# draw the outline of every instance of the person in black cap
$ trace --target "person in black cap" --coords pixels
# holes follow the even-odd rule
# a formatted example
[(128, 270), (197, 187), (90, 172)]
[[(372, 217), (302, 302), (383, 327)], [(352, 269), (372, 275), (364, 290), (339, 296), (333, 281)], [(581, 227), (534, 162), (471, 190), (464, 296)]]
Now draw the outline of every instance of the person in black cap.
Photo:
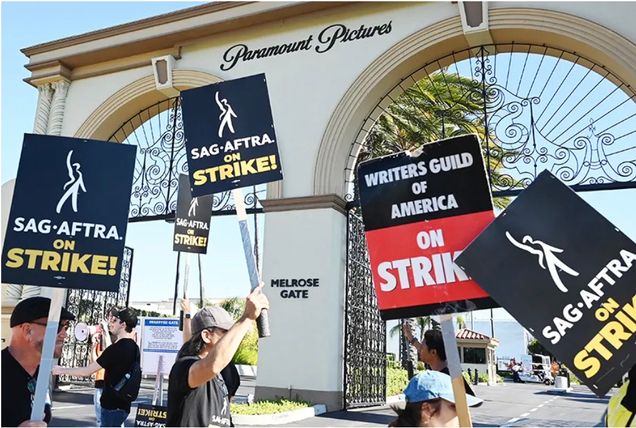
[[(232, 361), (220, 373), (228, 392), (228, 399), (231, 401), (236, 394), (241, 382), (240, 375), (236, 366)], [(184, 312), (183, 327), (183, 342), (185, 343), (189, 341), (192, 336), (191, 324), (191, 308), (189, 299), (185, 296), (181, 301), (181, 308)], [(178, 359), (188, 355), (188, 346), (182, 346), (176, 358)], [(230, 414), (230, 426), (234, 427), (234, 425)]]
[(220, 373), (228, 364), (240, 345), (241, 341), (263, 309), (268, 308), (269, 303), (262, 291), (262, 284), (250, 293), (246, 300), (244, 313), (236, 323), (225, 310), (219, 307), (203, 308), (192, 317), (191, 322), (192, 337), (183, 346), (180, 352), (181, 357), (174, 363), (169, 376), (167, 426), (188, 426), (192, 427), (211, 426), (231, 426), (228, 391)]
[(105, 369), (104, 383), (105, 387), (101, 397), (101, 426), (106, 427), (122, 426), (130, 413), (131, 402), (123, 400), (116, 395), (113, 388), (125, 375), (135, 361), (139, 362), (140, 356), (139, 348), (134, 339), (133, 329), (137, 326), (137, 318), (136, 311), (131, 308), (124, 308), (118, 312), (116, 316), (111, 318), (109, 325), (110, 332), (114, 334), (117, 338), (116, 342), (104, 350), (97, 360), (84, 367), (70, 368), (58, 366), (53, 367), (52, 373), (56, 375), (65, 374), (73, 376), (80, 376), (87, 377), (101, 369)]
[[(10, 317), (11, 339), (9, 346), (2, 351), (2, 426), (45, 426), (51, 419), (50, 398), (45, 406), (44, 421), (34, 421), (30, 420), (42, 350), (49, 313), (50, 299), (38, 296), (23, 300), (16, 305)], [(62, 307), (53, 356), (58, 359), (61, 355), (63, 344), (66, 337), (70, 321), (75, 320), (75, 316)]]

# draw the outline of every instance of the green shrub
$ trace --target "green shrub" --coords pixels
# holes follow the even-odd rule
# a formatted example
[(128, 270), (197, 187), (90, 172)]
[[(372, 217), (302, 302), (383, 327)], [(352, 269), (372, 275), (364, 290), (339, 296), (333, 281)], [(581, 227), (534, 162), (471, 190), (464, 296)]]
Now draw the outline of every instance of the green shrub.
[(258, 335), (255, 323), (254, 323), (250, 331), (245, 336), (241, 342), (237, 351), (233, 357), (232, 361), (234, 364), (257, 365), (258, 359)]
[(300, 401), (294, 401), (283, 399), (279, 399), (274, 401), (258, 401), (251, 404), (241, 404), (231, 403), (230, 410), (232, 414), (249, 415), (258, 415), (279, 413), (306, 408), (311, 406), (310, 402)]
[(489, 380), (488, 375), (487, 373), (479, 373), (478, 376), (478, 382), (488, 383)]
[(408, 375), (407, 371), (401, 368), (387, 367), (387, 387), (386, 396), (392, 396), (402, 394), (408, 383)]

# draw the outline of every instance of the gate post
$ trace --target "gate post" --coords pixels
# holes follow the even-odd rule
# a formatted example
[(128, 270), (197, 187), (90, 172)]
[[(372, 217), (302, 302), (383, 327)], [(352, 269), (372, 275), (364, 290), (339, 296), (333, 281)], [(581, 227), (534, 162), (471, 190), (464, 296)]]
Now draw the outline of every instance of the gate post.
[[(335, 195), (318, 196), (267, 200), (261, 200), (265, 214), (262, 278), (265, 284), (264, 292), (270, 301), (270, 337), (259, 340), (259, 355), (255, 399), (275, 399), (281, 397), (303, 400), (327, 405), (329, 411), (343, 408), (343, 343), (344, 317), (346, 213), (344, 200)], [(241, 278), (247, 292), (249, 285), (247, 278)]]

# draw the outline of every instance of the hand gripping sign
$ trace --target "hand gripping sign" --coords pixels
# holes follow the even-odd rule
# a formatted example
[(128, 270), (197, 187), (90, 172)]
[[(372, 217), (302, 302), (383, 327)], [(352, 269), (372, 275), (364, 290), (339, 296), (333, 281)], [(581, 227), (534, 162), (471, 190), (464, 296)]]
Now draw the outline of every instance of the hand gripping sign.
[(405, 152), (363, 162), (358, 168), (358, 184), (371, 266), (381, 317), (386, 320), (438, 313), (449, 313), (497, 306), (488, 295), (453, 262), (464, 248), (494, 217), (490, 193), (479, 142), (474, 134), (423, 145), (421, 153), (413, 156)]
[(134, 146), (56, 136), (25, 134), (2, 256), (2, 269), (3, 283), (14, 283), (66, 288), (75, 288), (111, 291), (118, 291), (127, 224), (136, 150)]
[(544, 345), (598, 395), (603, 396), (636, 362), (634, 347), (636, 323), (636, 244), (627, 237), (548, 171), (544, 171), (464, 251), (456, 262)]
[(181, 95), (188, 164), (193, 197), (217, 193), (233, 189), (265, 183), (282, 179), (282, 174), (265, 75), (261, 74), (182, 91)]

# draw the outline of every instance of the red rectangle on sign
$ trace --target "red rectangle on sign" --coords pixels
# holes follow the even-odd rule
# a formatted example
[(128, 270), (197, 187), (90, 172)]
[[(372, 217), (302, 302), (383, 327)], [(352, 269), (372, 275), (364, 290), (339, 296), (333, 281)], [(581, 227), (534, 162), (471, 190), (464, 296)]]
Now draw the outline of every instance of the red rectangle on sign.
[(379, 310), (384, 310), (443, 303), (448, 302), (485, 298), (490, 297), (454, 263), (455, 257), (495, 218), (492, 211), (480, 212), (372, 230), (366, 233), (374, 285), (378, 299)]

